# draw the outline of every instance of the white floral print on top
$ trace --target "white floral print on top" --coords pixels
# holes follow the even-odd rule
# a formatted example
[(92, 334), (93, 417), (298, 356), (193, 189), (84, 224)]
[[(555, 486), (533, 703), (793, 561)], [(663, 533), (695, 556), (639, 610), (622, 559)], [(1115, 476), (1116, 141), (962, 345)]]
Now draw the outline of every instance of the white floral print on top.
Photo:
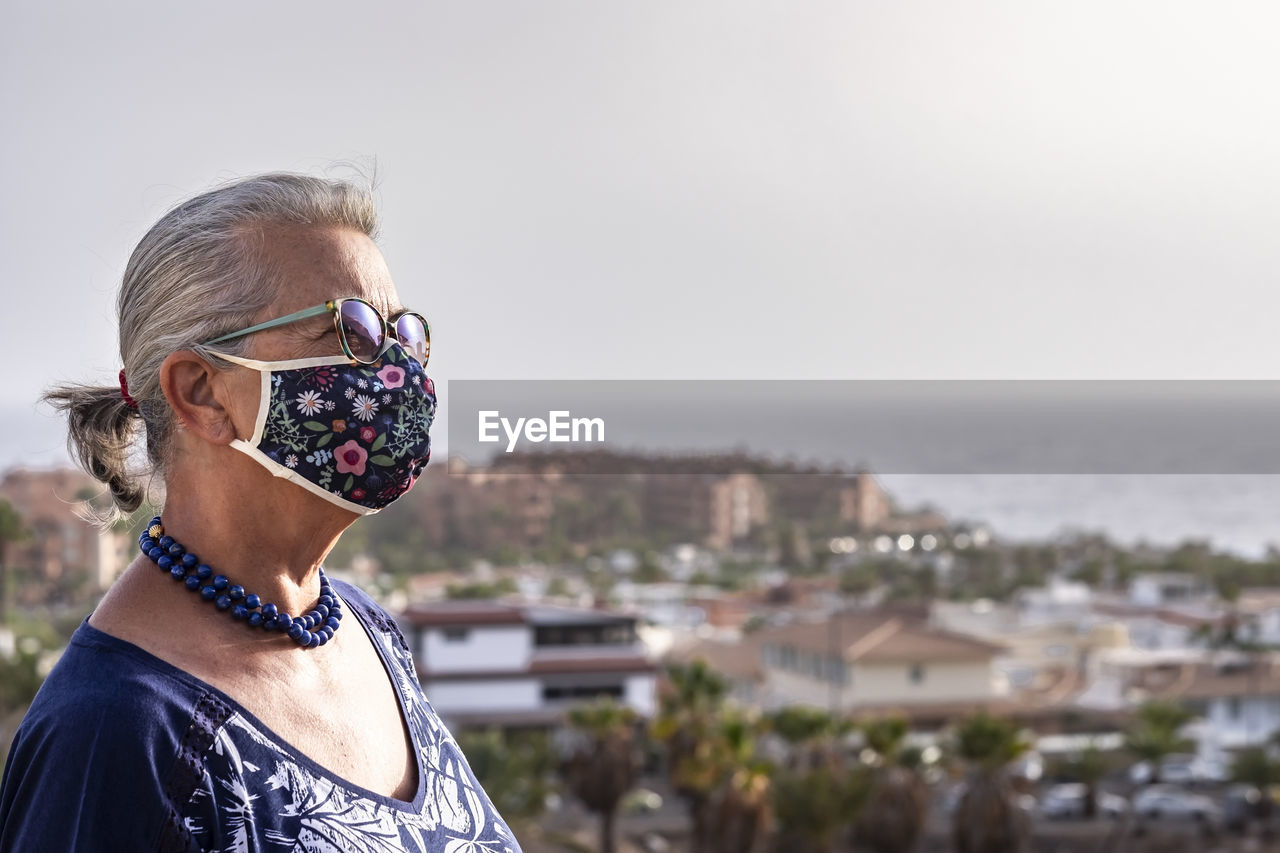
[(196, 771), (198, 778), (182, 812), (179, 834), (190, 840), (188, 849), (235, 852), (304, 850), (310, 853), (385, 853), (408, 850), (428, 853), (521, 853), (520, 846), (475, 777), (456, 742), (421, 691), (411, 657), (396, 624), (375, 604), (352, 586), (333, 583), (353, 614), (364, 623), (393, 681), (419, 760), (419, 787), (413, 802), (393, 800), (348, 784), (293, 750), (237, 704), (216, 697), (207, 706), (209, 721), (208, 746)]

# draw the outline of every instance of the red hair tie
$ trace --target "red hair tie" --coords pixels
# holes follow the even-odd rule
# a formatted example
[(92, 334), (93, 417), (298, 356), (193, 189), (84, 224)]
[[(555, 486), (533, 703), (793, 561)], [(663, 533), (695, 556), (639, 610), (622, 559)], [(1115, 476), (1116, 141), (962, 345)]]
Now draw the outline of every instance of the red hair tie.
[(128, 407), (136, 411), (139, 408), (136, 402), (129, 393), (125, 372), (122, 368), (119, 373), (120, 394)]

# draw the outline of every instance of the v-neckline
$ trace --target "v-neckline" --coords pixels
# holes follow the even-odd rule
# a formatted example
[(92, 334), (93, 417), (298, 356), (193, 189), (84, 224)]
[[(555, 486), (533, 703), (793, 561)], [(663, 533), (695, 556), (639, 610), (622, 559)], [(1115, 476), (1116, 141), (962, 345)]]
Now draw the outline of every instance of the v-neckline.
[[(408, 710), (409, 704), (394, 669), (395, 664), (375, 636), (363, 607), (350, 595), (341, 590), (341, 598), (355, 617), (375, 651), (392, 686), (402, 723), (409, 736), (417, 778), (417, 784), (414, 799), (410, 802), (378, 793), (350, 781), (316, 761), (270, 727), (238, 701), (219, 688), (131, 642), (107, 633), (89, 623), (90, 613), (82, 622), (77, 632), (84, 631), (91, 640), (119, 648), (142, 659), (151, 666), (216, 696), (223, 701), (240, 717), (298, 764), (355, 795), (403, 812), (420, 814), (425, 804), (427, 768), (423, 764), (424, 750)], [(339, 585), (355, 590), (350, 585), (334, 580), (335, 592)]]

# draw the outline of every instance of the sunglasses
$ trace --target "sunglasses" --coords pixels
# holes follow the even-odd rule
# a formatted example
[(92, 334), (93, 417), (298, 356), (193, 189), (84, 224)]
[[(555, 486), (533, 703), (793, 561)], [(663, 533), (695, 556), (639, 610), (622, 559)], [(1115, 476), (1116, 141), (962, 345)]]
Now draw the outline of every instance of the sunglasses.
[(204, 343), (211, 345), (329, 313), (333, 315), (334, 326), (345, 355), (357, 363), (370, 364), (375, 362), (389, 349), (393, 342), (399, 342), (408, 354), (425, 366), (430, 354), (430, 330), (427, 321), (418, 313), (404, 312), (396, 316), (394, 326), (371, 304), (358, 297), (345, 297), (326, 301), (322, 304), (221, 336)]

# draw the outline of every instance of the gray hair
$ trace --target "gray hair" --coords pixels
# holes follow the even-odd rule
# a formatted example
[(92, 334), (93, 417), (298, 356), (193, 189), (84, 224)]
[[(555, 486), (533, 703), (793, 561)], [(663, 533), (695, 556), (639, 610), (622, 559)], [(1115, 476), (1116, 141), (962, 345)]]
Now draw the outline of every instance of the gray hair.
[[(52, 388), (42, 397), (69, 418), (68, 449), (89, 474), (109, 487), (113, 505), (102, 520), (109, 522), (137, 509), (146, 497), (145, 476), (163, 472), (169, 456), (175, 418), (161, 390), (159, 377), (162, 361), (175, 350), (190, 349), (210, 358), (218, 352), (240, 354), (249, 340), (243, 337), (211, 349), (200, 343), (248, 326), (275, 298), (280, 288), (265, 247), (264, 231), (272, 226), (347, 227), (376, 239), (379, 224), (371, 187), (290, 173), (272, 173), (231, 182), (179, 204), (160, 218), (134, 249), (127, 266), (118, 298), (119, 347), (130, 396), (136, 401), (136, 411), (125, 402), (120, 388), (73, 384)], [(146, 464), (134, 464), (130, 458), (140, 425), (145, 431)]]

